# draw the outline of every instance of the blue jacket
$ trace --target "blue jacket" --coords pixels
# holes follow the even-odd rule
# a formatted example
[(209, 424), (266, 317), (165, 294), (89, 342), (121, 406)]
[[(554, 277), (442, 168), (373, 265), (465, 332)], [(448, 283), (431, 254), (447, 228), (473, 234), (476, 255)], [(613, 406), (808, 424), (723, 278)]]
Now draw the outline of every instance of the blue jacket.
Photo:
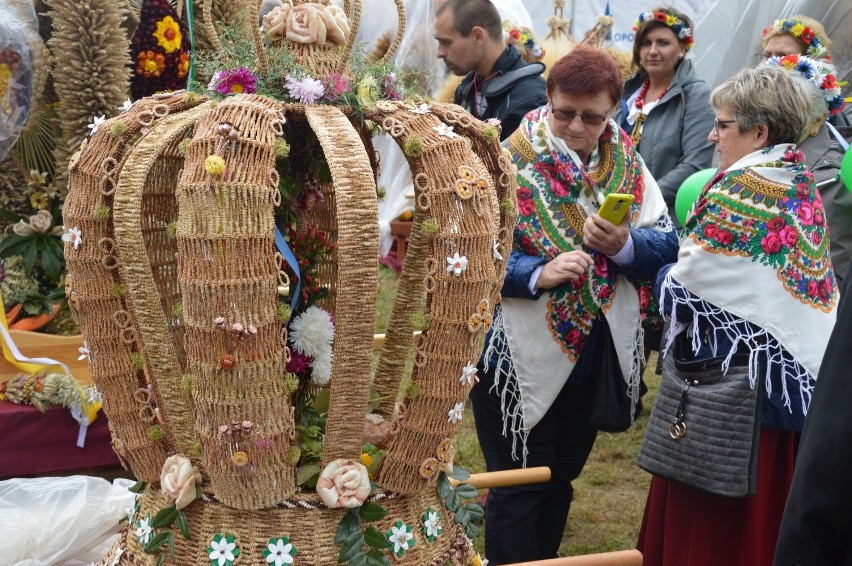
[[(801, 432), (805, 418), (802, 408), (802, 400), (798, 382), (791, 378), (785, 378), (776, 364), (770, 375), (770, 380), (772, 384), (772, 393), (767, 396), (764, 390), (762, 394), (761, 423), (763, 427)], [(716, 353), (714, 354), (708, 340), (704, 340), (698, 352), (692, 354), (691, 359), (698, 360), (706, 359), (716, 356), (725, 356), (734, 345), (722, 335), (717, 334)], [(692, 294), (681, 286), (676, 289), (670, 290), (661, 313), (664, 317), (670, 317), (672, 313), (673, 297), (685, 298)], [(662, 285), (668, 273), (675, 263), (662, 267), (657, 276), (654, 286), (654, 296), (660, 301), (662, 290)], [(684, 305), (679, 305), (676, 315), (678, 322), (688, 321), (694, 316), (690, 308)], [(790, 399), (790, 408), (785, 406), (782, 399), (781, 379), (787, 379), (787, 388)], [(699, 323), (699, 332), (703, 333), (709, 326)], [(763, 379), (762, 373), (759, 379)]]

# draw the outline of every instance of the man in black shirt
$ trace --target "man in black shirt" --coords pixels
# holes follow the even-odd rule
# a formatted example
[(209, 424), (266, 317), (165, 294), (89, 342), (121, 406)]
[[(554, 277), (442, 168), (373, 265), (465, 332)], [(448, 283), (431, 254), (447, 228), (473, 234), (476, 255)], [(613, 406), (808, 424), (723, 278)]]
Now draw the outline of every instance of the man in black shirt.
[(446, 0), (438, 6), (434, 23), (435, 37), (438, 41), (437, 56), (444, 61), (450, 71), (457, 75), (465, 77), (455, 92), (454, 102), (462, 106), (481, 121), (496, 117), (502, 122), (501, 139), (505, 139), (518, 127), (525, 113), (546, 104), (546, 84), (542, 75), (545, 66), (540, 63), (526, 64), (514, 47), (505, 43), (502, 33), (502, 22), (498, 11), (489, 0)]

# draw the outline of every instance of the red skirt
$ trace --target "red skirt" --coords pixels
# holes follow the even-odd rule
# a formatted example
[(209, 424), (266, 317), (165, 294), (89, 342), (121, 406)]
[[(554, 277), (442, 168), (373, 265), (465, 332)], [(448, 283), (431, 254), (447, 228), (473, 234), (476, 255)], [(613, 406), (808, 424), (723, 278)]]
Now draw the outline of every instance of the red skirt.
[(734, 498), (714, 495), (656, 477), (652, 479), (637, 546), (644, 556), (643, 566), (772, 566), (778, 533), (793, 474), (795, 459), (800, 433), (763, 428), (761, 432), (759, 451), (756, 494), (750, 497)]

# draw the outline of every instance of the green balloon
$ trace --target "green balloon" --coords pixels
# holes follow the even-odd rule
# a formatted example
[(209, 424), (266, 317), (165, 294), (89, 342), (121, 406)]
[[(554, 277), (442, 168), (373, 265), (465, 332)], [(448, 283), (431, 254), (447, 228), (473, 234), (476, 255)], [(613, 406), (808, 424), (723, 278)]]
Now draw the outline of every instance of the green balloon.
[(703, 188), (716, 172), (716, 169), (708, 168), (696, 172), (692, 174), (683, 181), (677, 192), (675, 202), (675, 210), (677, 219), (681, 226), (685, 225), (687, 215), (700, 194)]
[(840, 173), (840, 177), (846, 189), (852, 192), (852, 145), (846, 151), (841, 163)]

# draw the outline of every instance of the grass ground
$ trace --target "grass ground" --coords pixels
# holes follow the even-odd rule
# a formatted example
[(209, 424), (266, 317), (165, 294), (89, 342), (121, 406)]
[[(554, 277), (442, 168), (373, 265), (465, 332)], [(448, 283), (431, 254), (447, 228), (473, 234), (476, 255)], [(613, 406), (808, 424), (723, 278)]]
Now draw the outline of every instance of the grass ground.
[[(574, 484), (575, 494), (567, 527), (562, 540), (560, 555), (567, 556), (635, 548), (650, 479), (650, 475), (636, 466), (635, 462), (659, 382), (659, 376), (653, 375), (657, 360), (653, 356), (644, 375), (650, 392), (644, 397), (644, 410), (633, 430), (618, 434), (599, 433), (595, 446), (582, 474)], [(484, 471), (484, 463), (476, 436), (472, 410), (468, 410), (454, 442), (456, 449), (456, 462), (472, 472)], [(377, 332), (383, 332), (396, 289), (396, 273), (383, 267), (380, 271), (380, 283)], [(483, 551), (483, 540), (481, 535), (475, 543), (479, 551)]]

